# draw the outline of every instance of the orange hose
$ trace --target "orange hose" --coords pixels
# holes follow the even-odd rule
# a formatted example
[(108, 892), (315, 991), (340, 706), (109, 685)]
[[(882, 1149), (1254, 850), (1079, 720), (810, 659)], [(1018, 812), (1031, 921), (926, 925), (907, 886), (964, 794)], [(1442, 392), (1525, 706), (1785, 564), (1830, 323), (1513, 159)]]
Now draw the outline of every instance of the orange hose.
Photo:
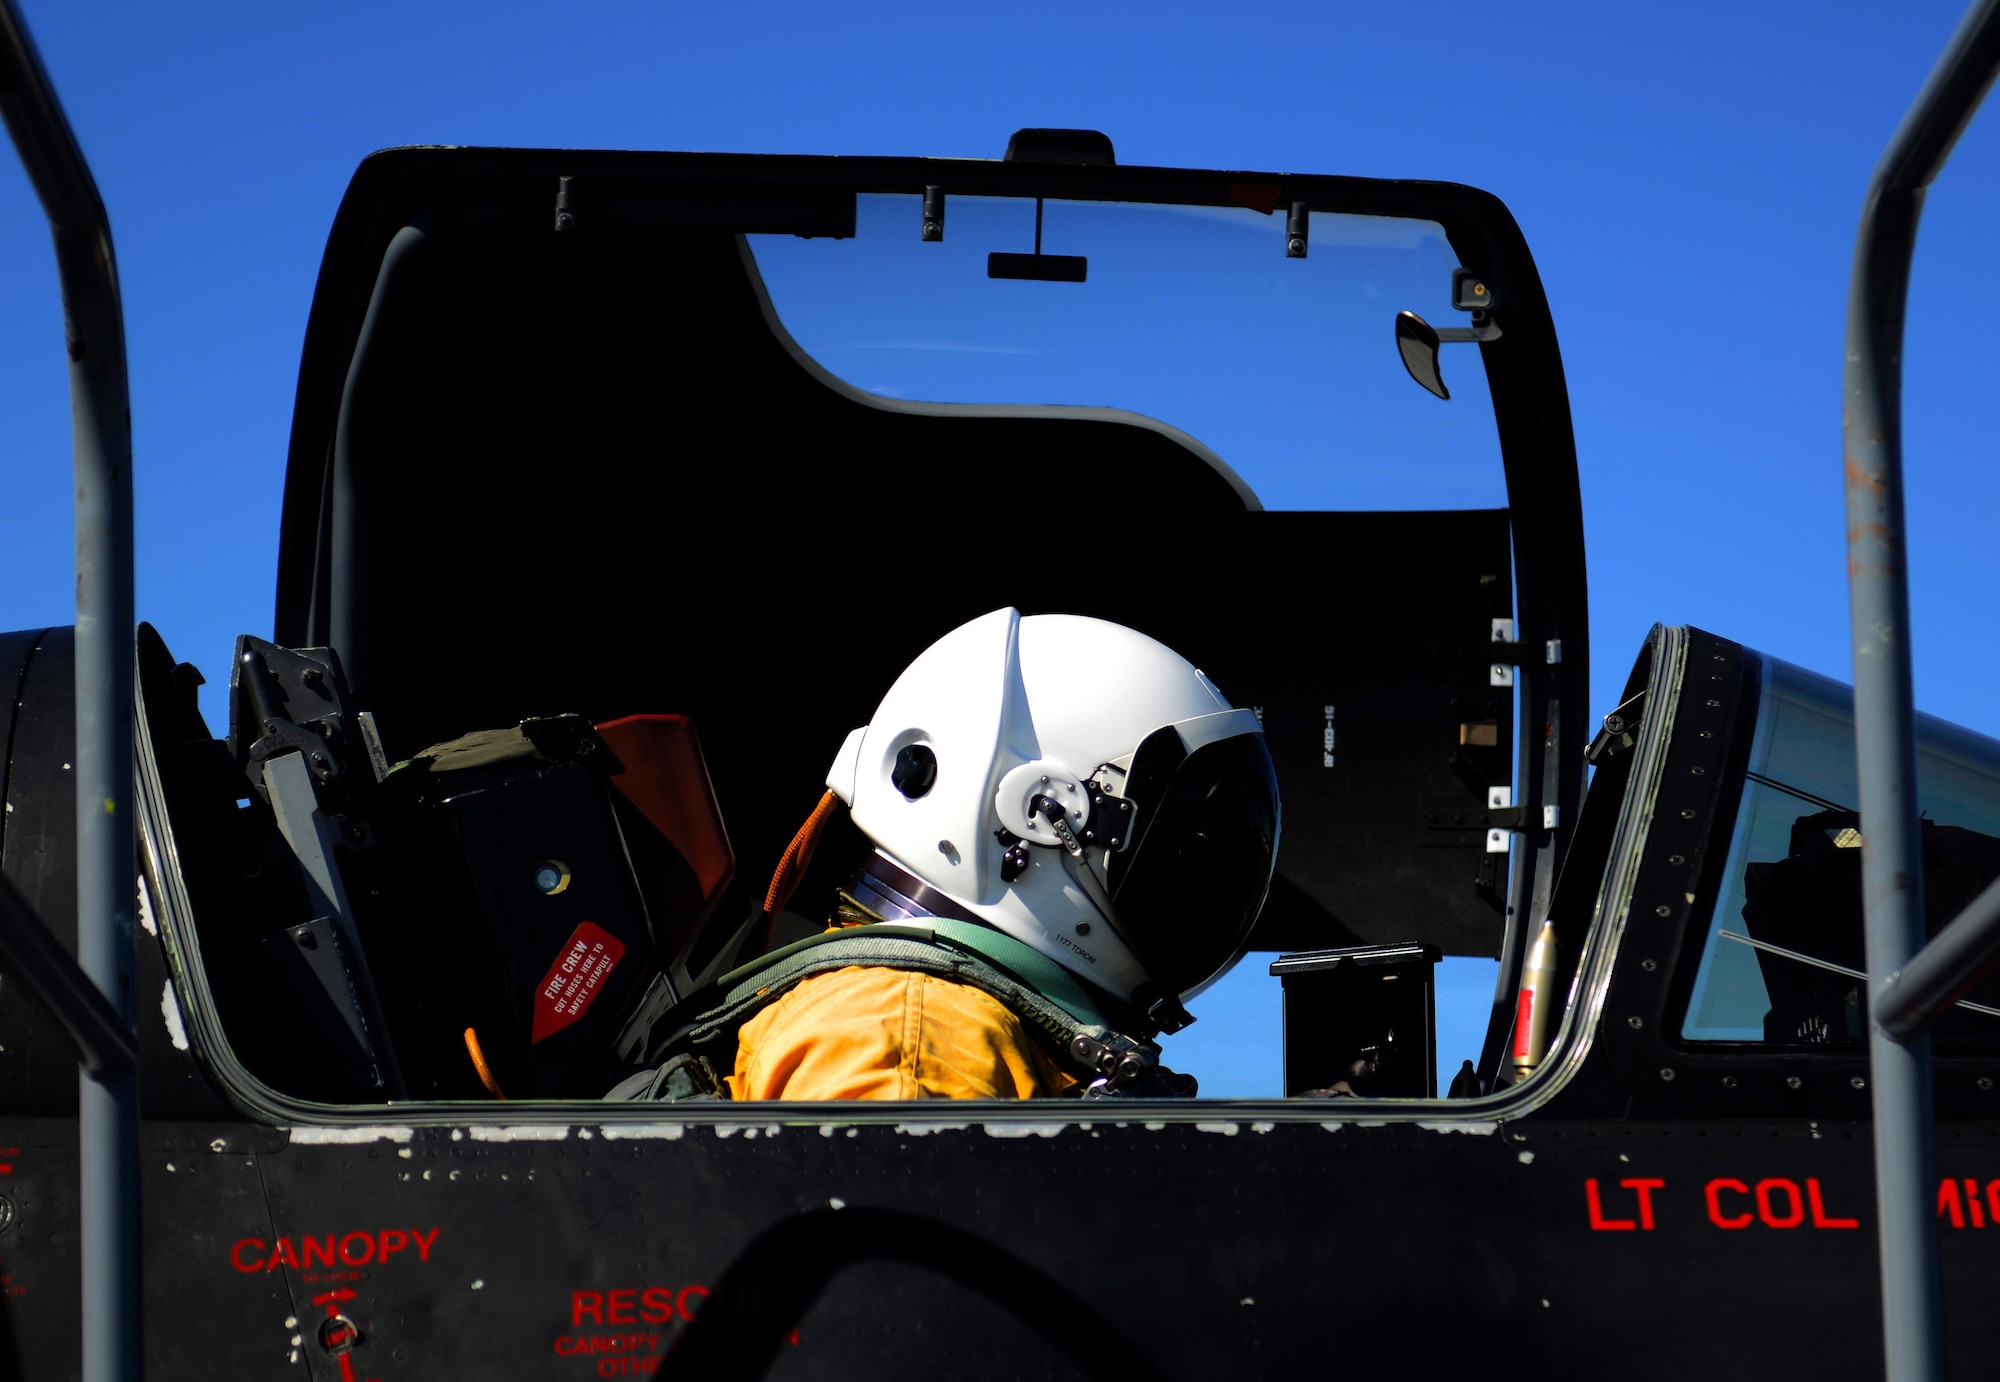
[(468, 1026), (464, 1033), (464, 1040), (474, 1067), (482, 1083), (495, 1099), (505, 1101), (507, 1097), (492, 1074), (483, 1054), (474, 1029)]
[(817, 844), (826, 824), (840, 800), (835, 792), (828, 790), (801, 827), (781, 857), (763, 903), (763, 911), (767, 918), (775, 918), (784, 908), (808, 867)]

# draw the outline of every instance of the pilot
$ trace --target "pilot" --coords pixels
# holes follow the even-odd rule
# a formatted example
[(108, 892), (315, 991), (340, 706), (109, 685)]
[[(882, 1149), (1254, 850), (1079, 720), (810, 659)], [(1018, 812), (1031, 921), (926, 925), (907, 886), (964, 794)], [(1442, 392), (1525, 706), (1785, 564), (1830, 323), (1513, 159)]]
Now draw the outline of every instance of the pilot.
[(1231, 706), (1202, 672), (1160, 642), (1120, 625), (1073, 615), (1022, 616), (1006, 608), (955, 629), (920, 655), (892, 685), (869, 724), (848, 735), (827, 778), (829, 796), (788, 853), (765, 907), (775, 915), (829, 811), (844, 802), (873, 848), (842, 889), (827, 933), (774, 952), (728, 976), (694, 1021), (682, 1025), (649, 1089), (626, 1097), (808, 1100), (1192, 1095), (1195, 1082), (1160, 1065), (1156, 1037), (1192, 1022), (1183, 1005), (1237, 961), (1269, 887), (1281, 824), (1275, 772), (1257, 715)]

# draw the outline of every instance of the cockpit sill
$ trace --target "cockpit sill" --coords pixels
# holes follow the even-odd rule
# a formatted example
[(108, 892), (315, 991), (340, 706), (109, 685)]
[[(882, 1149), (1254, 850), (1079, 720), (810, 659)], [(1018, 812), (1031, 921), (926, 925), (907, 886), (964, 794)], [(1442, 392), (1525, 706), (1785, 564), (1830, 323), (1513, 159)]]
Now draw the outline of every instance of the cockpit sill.
[(394, 1142), (414, 1128), (471, 1129), (476, 1141), (510, 1129), (524, 1129), (520, 1140), (549, 1140), (602, 1128), (606, 1136), (679, 1137), (682, 1129), (829, 1129), (868, 1125), (935, 1131), (978, 1125), (1024, 1136), (1098, 1125), (1190, 1125), (1214, 1131), (1316, 1124), (1331, 1129), (1412, 1124), (1432, 1130), (1489, 1134), (1546, 1106), (1576, 1077), (1592, 1050), (1613, 974), (1651, 813), (1629, 809), (1634, 801), (1651, 803), (1660, 779), (1689, 641), (1685, 629), (1656, 627), (1650, 639), (1650, 703), (1665, 712), (1646, 716), (1570, 997), (1544, 1062), (1525, 1081), (1479, 1097), (1452, 1099), (1256, 1099), (898, 1102), (894, 1103), (800, 1102), (756, 1107), (733, 1103), (678, 1102), (667, 1117), (658, 1104), (575, 1101), (412, 1101), (362, 1105), (330, 1105), (286, 1095), (258, 1079), (239, 1061), (226, 1037), (202, 965), (188, 962), (199, 950), (141, 698), (137, 734), (142, 877), (164, 947), (190, 1053), (219, 1092), (254, 1122), (330, 1133), (309, 1140), (333, 1143), (363, 1140), (371, 1128)]

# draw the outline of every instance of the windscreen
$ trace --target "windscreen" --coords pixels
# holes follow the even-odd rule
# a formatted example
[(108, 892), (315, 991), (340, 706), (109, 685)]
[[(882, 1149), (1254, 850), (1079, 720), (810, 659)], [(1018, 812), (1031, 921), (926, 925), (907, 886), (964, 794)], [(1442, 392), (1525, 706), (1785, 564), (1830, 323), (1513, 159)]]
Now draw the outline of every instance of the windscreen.
[(1083, 283), (989, 278), (989, 255), (1034, 253), (1038, 210), (1033, 199), (950, 197), (942, 242), (921, 241), (922, 198), (864, 194), (852, 240), (748, 237), (780, 322), (804, 351), (838, 378), (881, 399), (974, 404), (1087, 406), (1126, 410), (1186, 433), (1242, 478), (1266, 509), (1468, 509), (1506, 506), (1505, 482), (1483, 369), (1473, 344), (1446, 345), (1440, 357), (1451, 400), (1438, 399), (1411, 380), (1395, 348), (1394, 319), (1408, 309), (1438, 327), (1464, 327), (1470, 318), (1451, 307), (1451, 275), (1458, 262), (1439, 225), (1421, 220), (1314, 212), (1305, 258), (1287, 258), (1286, 216), (1245, 209), (1050, 200), (1040, 207), (1042, 253), (1086, 259)]
[[(1685, 1040), (1765, 1043), (1788, 1046), (1865, 1048), (1867, 1033), (1860, 873), (1862, 856), (1850, 687), (1774, 659), (1764, 659), (1754, 740), (1721, 884), (1682, 1028)], [(2000, 743), (1926, 716), (1919, 716), (1918, 757), (1927, 931), (1934, 935), (2000, 873)], [(2000, 1046), (2000, 1017), (1960, 1007), (1944, 1016), (1935, 1030), (1940, 1049)], [(2000, 985), (1989, 979), (1970, 996), (1987, 1007), (2000, 1006)]]

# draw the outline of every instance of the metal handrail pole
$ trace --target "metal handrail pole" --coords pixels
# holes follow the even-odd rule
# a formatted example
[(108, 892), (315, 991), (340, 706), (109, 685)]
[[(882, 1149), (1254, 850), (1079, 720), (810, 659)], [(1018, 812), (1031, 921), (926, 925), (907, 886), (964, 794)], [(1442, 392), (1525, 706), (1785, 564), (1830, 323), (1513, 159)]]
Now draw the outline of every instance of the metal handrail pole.
[(5, 875), (0, 873), (0, 970), (24, 989), (32, 1004), (72, 1049), (85, 1073), (102, 1084), (129, 1075), (138, 1060), (133, 1030), (121, 1020), (96, 985)]
[[(1921, 949), (1925, 936), (1900, 426), (1902, 350), (1909, 272), (1924, 194), (1992, 81), (2000, 34), (2000, 0), (1975, 0), (1883, 155), (1866, 194), (1856, 246), (1847, 322), (1844, 389), (1845, 471), (1866, 945), (1872, 1012), (1888, 980)], [(1941, 1280), (1934, 1210), (1936, 1184), (1930, 1042), (1923, 1032), (1901, 1041), (1877, 1021), (1871, 1022), (1870, 1045), (1886, 1375), (1892, 1382), (1934, 1382), (1944, 1376)]]
[[(72, 412), (76, 537), (76, 620), (75, 645), (78, 962), (128, 1030), (135, 1024), (134, 564), (129, 397), (120, 294), (108, 219), (98, 190), (14, 0), (0, 0), (0, 112), (50, 222), (64, 307)], [(136, 1382), (142, 1369), (137, 1077), (129, 1071), (102, 1083), (79, 1071), (82, 1357), (85, 1382)]]
[(1986, 888), (1943, 930), (1876, 992), (1875, 1021), (1893, 1037), (1905, 1041), (1926, 1030), (1934, 1020), (1981, 981), (2000, 961), (2000, 879)]

